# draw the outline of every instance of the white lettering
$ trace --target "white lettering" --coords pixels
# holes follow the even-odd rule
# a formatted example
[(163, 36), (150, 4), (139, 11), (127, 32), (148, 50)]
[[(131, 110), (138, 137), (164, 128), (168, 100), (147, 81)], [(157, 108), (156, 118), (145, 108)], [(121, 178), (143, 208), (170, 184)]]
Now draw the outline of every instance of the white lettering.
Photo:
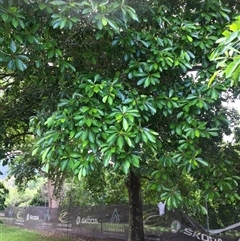
[(95, 218), (82, 218), (81, 221), (81, 223), (94, 224), (98, 223), (98, 220)]
[(107, 232), (110, 233), (114, 233), (118, 235), (123, 235), (125, 232), (125, 230), (121, 228), (104, 228), (104, 232), (107, 233)]
[(191, 229), (187, 228), (186, 228), (183, 233), (189, 236), (192, 236), (193, 231)]
[(17, 222), (20, 222), (24, 223), (26, 221), (24, 220), (17, 220)]
[(48, 226), (52, 226), (52, 223), (42, 223), (42, 225)]
[(219, 238), (219, 239), (214, 238), (206, 234), (200, 232), (194, 231), (193, 231), (189, 228), (185, 228), (183, 233), (188, 236), (191, 236), (197, 238), (198, 240), (205, 241), (223, 241), (223, 240)]
[(199, 232), (194, 232), (192, 236), (193, 237), (195, 237), (199, 240), (201, 240), (201, 233)]
[(58, 222), (57, 227), (72, 227), (72, 224), (67, 224), (59, 223)]
[(31, 215), (29, 217), (30, 220), (39, 220), (39, 216), (35, 216)]
[(24, 225), (24, 223), (19, 222), (15, 222), (16, 225)]
[(202, 234), (201, 236), (201, 240), (208, 241), (209, 241), (209, 236), (205, 234)]

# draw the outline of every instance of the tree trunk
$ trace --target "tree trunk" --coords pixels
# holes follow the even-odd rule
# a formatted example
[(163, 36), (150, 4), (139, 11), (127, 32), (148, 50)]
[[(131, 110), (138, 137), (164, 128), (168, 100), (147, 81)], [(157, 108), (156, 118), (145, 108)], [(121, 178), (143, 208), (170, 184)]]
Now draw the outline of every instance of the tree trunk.
[(52, 180), (49, 176), (48, 178), (48, 204), (49, 208), (57, 208), (55, 209), (59, 208), (60, 199), (56, 197), (55, 197), (54, 193), (54, 189), (55, 187), (53, 183), (52, 184)]
[(141, 194), (141, 190), (140, 175), (136, 174), (131, 170), (129, 174), (127, 183), (126, 183), (128, 191), (129, 197), (129, 209), (130, 207), (129, 214), (129, 226), (128, 241), (144, 241), (143, 218), (143, 208)]

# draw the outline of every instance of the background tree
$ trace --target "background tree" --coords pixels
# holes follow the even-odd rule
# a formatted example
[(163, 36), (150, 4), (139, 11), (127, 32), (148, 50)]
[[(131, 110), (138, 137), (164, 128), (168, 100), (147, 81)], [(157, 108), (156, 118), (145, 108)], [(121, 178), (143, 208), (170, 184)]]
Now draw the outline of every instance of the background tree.
[(5, 203), (6, 199), (6, 195), (7, 196), (9, 192), (7, 188), (4, 186), (2, 182), (0, 182), (0, 210), (4, 210), (5, 206), (6, 207)]
[(40, 197), (44, 190), (38, 189), (39, 193), (36, 196), (35, 200), (30, 203), (37, 203), (37, 202), (46, 204), (47, 203), (49, 207), (58, 209), (62, 193), (65, 178), (67, 174), (58, 169), (60, 168), (51, 167), (48, 172), (45, 171), (40, 159), (38, 156), (32, 156), (32, 151), (33, 141), (26, 140), (24, 144), (20, 147), (22, 152), (10, 159), (12, 160), (8, 160), (9, 171), (8, 178), (14, 177), (14, 181), (20, 192), (24, 192), (28, 186), (30, 181), (37, 182), (41, 179), (45, 180), (45, 184), (43, 188), (47, 194), (47, 202), (43, 194), (41, 199)]

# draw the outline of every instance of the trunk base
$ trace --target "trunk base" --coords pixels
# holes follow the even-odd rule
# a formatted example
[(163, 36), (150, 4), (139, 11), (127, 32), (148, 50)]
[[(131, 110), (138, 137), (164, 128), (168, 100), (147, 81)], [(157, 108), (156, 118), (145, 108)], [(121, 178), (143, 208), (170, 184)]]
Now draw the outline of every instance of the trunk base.
[(127, 183), (126, 183), (128, 191), (129, 197), (129, 226), (128, 241), (145, 241), (144, 237), (143, 224), (143, 208), (141, 196), (141, 188), (140, 175), (139, 175), (135, 173), (131, 170), (129, 174)]

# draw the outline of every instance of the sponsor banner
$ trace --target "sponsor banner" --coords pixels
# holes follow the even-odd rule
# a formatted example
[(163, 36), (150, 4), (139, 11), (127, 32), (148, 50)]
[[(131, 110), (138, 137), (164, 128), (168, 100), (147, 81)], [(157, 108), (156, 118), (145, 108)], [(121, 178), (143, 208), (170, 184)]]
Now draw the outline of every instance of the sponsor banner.
[[(85, 207), (52, 209), (45, 207), (28, 207), (24, 208), (16, 207), (9, 207), (4, 211), (0, 211), (0, 219), (5, 223), (11, 225), (15, 225), (20, 227), (65, 232), (87, 236), (105, 238), (105, 237), (114, 238), (121, 240), (127, 240), (128, 228), (128, 206), (93, 206), (89, 207)], [(240, 241), (240, 222), (235, 223), (222, 228), (208, 231), (197, 222), (183, 212), (179, 211), (167, 211), (163, 210), (164, 205), (160, 205), (156, 206), (145, 206), (143, 216), (145, 239), (147, 241)]]

